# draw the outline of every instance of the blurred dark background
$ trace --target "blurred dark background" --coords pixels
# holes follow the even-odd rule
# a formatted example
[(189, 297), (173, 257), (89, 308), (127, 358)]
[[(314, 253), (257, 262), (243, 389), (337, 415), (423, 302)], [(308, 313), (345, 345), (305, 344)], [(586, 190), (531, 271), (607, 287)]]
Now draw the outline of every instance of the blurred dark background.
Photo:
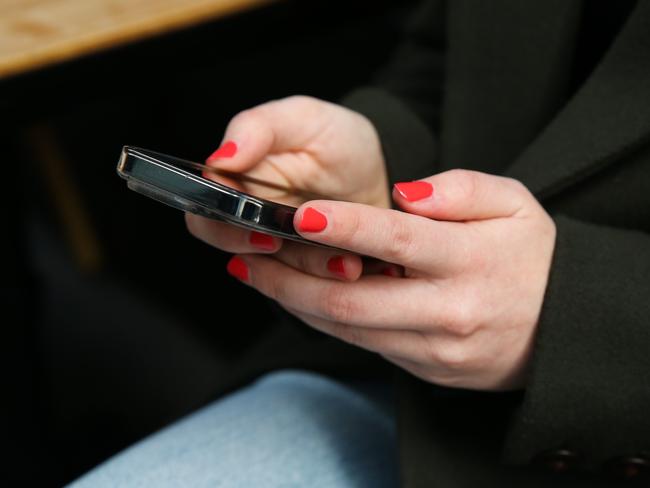
[(227, 256), (191, 238), (186, 231), (181, 213), (129, 191), (114, 171), (123, 144), (132, 144), (199, 161), (216, 149), (228, 120), (240, 110), (268, 100), (294, 94), (305, 94), (335, 101), (351, 89), (368, 82), (398, 41), (403, 18), (413, 2), (314, 0), (309, 2), (287, 1), (23, 75), (0, 81), (0, 128), (2, 136), (2, 298), (1, 325), (3, 405), (2, 438), (6, 450), (3, 486), (60, 486), (140, 438), (212, 399), (223, 387), (236, 359), (252, 351), (273, 332), (270, 317), (277, 312), (268, 303), (225, 274)]

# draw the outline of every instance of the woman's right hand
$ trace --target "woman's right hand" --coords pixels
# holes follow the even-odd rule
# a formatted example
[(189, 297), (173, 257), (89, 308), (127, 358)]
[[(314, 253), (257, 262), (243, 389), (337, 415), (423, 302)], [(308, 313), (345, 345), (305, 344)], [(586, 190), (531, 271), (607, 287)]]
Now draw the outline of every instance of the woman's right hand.
[[(248, 176), (327, 197), (333, 200), (342, 200), (387, 208), (391, 205), (390, 189), (378, 134), (370, 121), (361, 114), (335, 104), (304, 96), (291, 97), (266, 103), (241, 112), (231, 120), (220, 148), (208, 159), (207, 164), (230, 172), (242, 173)], [(187, 213), (186, 219), (189, 230), (197, 237), (220, 249), (235, 253), (277, 253), (283, 244), (281, 239), (256, 233)], [(300, 268), (314, 268), (315, 274), (332, 276), (331, 266), (321, 262), (324, 254), (320, 252), (281, 253), (283, 261), (291, 261), (291, 254), (300, 254)], [(239, 183), (243, 189), (265, 198), (297, 207), (305, 201), (294, 194), (283, 194), (277, 190), (260, 187), (251, 188), (250, 183)], [(361, 262), (350, 255), (345, 257), (344, 276), (334, 272), (334, 277), (341, 279), (356, 279), (361, 270)], [(308, 263), (311, 254), (317, 262)]]

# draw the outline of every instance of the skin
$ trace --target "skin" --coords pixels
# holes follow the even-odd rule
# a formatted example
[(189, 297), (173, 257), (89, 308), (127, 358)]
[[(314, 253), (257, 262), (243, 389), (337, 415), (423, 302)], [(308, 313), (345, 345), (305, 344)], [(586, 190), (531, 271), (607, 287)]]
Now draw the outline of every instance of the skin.
[[(348, 201), (316, 200), (301, 203), (293, 224), (298, 230), (304, 211), (309, 207), (325, 215), (328, 225), (320, 232), (300, 232), (307, 239), (350, 251), (345, 253), (274, 239), (274, 249), (262, 251), (249, 244), (250, 232), (189, 214), (185, 218), (192, 234), (217, 248), (238, 254), (249, 268), (247, 284), (278, 303), (312, 327), (380, 355), (423, 380), (440, 385), (483, 390), (507, 390), (525, 387), (533, 341), (548, 279), (555, 242), (555, 224), (531, 193), (517, 180), (471, 171), (453, 170), (423, 179), (434, 187), (432, 196), (409, 202), (395, 188), (390, 196), (379, 138), (367, 118), (341, 107), (306, 97), (290, 97), (246, 111), (232, 119), (224, 139), (236, 141), (241, 150), (233, 158), (210, 163), (232, 171), (239, 171)], [(335, 275), (326, 268), (329, 258), (344, 256), (345, 276)], [(388, 209), (391, 198), (403, 211)]]

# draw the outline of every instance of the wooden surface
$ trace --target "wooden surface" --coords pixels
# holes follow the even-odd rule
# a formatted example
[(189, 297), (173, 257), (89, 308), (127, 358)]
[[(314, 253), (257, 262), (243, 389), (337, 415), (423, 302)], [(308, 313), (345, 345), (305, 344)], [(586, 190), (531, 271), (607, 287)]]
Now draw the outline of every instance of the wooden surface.
[(196, 24), (268, 3), (272, 0), (0, 0), (0, 78), (24, 72), (132, 41)]

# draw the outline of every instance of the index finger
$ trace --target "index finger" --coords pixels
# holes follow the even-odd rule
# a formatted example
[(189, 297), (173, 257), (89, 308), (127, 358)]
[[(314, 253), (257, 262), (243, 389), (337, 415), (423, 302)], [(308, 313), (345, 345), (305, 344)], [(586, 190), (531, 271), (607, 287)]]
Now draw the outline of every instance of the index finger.
[(294, 218), (294, 227), (304, 237), (310, 240), (380, 259), (392, 263), (419, 270), (438, 273), (457, 268), (466, 262), (470, 243), (465, 224), (456, 222), (442, 222), (394, 210), (347, 202), (316, 200), (307, 203), (300, 207)]
[[(293, 96), (278, 100), (271, 101), (243, 111), (234, 116), (228, 125), (221, 148), (208, 158), (207, 164), (234, 172), (247, 172), (256, 166), (270, 154), (306, 148), (309, 144), (323, 129), (322, 117), (318, 117), (318, 111), (322, 102), (303, 96)], [(228, 149), (223, 157), (223, 149)]]

